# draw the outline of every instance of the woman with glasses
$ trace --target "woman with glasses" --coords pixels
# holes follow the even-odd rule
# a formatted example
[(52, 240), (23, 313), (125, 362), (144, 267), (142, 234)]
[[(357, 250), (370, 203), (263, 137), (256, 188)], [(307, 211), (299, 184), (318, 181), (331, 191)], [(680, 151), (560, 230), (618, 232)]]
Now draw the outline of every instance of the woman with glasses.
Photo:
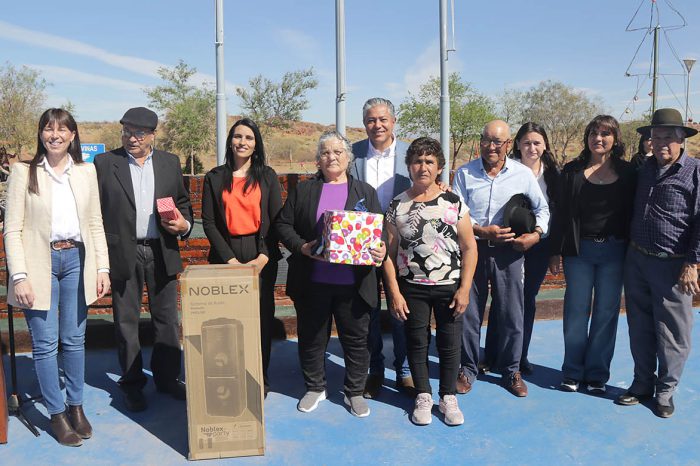
[(202, 219), (204, 231), (210, 243), (209, 262), (215, 264), (252, 264), (260, 268), (260, 315), (264, 392), (266, 396), (270, 388), (268, 373), (271, 349), (271, 334), (275, 313), (274, 290), (278, 267), (278, 262), (281, 257), (277, 238), (272, 225), (282, 206), (280, 186), (276, 172), (266, 164), (266, 156), (262, 137), (256, 122), (244, 117), (231, 127), (226, 142), (225, 163), (208, 172), (204, 180), (202, 200)]
[[(563, 324), (565, 351), (562, 373), (563, 379), (560, 385), (562, 390), (574, 392), (584, 383), (589, 394), (605, 393), (614, 349), (621, 298), (624, 256), (628, 239), (636, 180), (635, 170), (630, 163), (623, 160), (624, 150), (619, 124), (612, 116), (598, 115), (586, 126), (583, 139), (584, 148), (579, 157), (565, 165), (562, 171), (561, 186), (552, 234), (553, 251), (561, 254), (567, 286), (565, 291)], [(561, 257), (553, 256), (550, 263), (551, 270), (558, 274)]]
[[(352, 153), (350, 142), (340, 133), (330, 131), (320, 135), (315, 162), (319, 170), (315, 178), (298, 184), (290, 193), (275, 225), (282, 241), (292, 254), (288, 259), (287, 293), (294, 302), (297, 315), (299, 357), (307, 391), (297, 405), (298, 411), (309, 412), (315, 410), (320, 402), (326, 399), (327, 391), (325, 368), (325, 353), (334, 319), (344, 356), (345, 363), (344, 402), (354, 416), (367, 417), (371, 413), (363, 395), (369, 363), (368, 338), (370, 310), (378, 305), (376, 273), (371, 266), (338, 264), (323, 261), (317, 254), (318, 239), (321, 235), (323, 215), (326, 210), (360, 210), (381, 214), (382, 210), (375, 190), (368, 184), (355, 179), (348, 174)], [(380, 267), (387, 248), (383, 245), (370, 251), (376, 265)]]
[[(83, 410), (83, 394), (85, 367), (84, 343), (88, 304), (105, 295), (110, 287), (108, 254), (102, 220), (95, 166), (83, 162), (77, 125), (71, 114), (62, 109), (52, 108), (45, 111), (39, 118), (36, 153), (29, 163), (17, 162), (12, 168), (8, 184), (4, 239), (10, 283), (7, 300), (13, 306), (23, 309), (32, 339), (32, 354), (41, 392), (50, 420), (50, 428), (61, 445), (78, 446), (92, 435), (92, 428)], [(59, 380), (58, 361), (59, 341), (61, 346), (66, 393), (64, 400)]]

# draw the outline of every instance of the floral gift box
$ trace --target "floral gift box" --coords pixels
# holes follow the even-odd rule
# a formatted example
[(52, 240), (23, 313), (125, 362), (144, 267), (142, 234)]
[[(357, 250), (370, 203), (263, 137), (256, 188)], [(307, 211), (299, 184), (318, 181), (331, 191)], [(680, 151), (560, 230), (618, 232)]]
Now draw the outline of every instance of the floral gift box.
[(380, 246), (383, 226), (383, 215), (369, 212), (333, 210), (329, 210), (324, 213), (324, 225), (322, 234), (323, 250), (322, 254), (325, 260), (331, 263), (358, 265), (375, 265), (368, 249)]

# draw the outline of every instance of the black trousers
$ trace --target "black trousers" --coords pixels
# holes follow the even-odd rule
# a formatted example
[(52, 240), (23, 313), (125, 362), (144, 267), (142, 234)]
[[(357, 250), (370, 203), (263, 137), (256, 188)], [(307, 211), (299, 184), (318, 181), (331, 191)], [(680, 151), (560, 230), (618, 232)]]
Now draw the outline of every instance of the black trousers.
[(124, 388), (143, 388), (147, 380), (143, 370), (142, 354), (139, 338), (139, 323), (144, 281), (146, 283), (151, 317), (154, 333), (154, 343), (150, 365), (157, 388), (166, 389), (168, 384), (176, 380), (180, 374), (182, 353), (180, 344), (177, 299), (177, 276), (166, 274), (161, 250), (158, 244), (150, 246), (137, 245), (135, 268), (128, 280), (113, 280), (112, 285), (113, 310), (118, 353), (122, 374), (119, 383)]
[(332, 322), (334, 318), (344, 355), (345, 369), (344, 392), (349, 396), (357, 396), (363, 394), (369, 363), (368, 337), (370, 314), (369, 305), (360, 297), (354, 285), (334, 285), (310, 283), (308, 293), (301, 299), (294, 301), (297, 315), (298, 346), (300, 362), (307, 390), (320, 392), (326, 390), (327, 384), (325, 373), (325, 353), (331, 333)]
[[(278, 269), (278, 262), (270, 260), (263, 269), (260, 274), (259, 280), (260, 298), (260, 320), (262, 363), (264, 379), (264, 385), (267, 390), (270, 386), (268, 373), (271, 351), (271, 336), (275, 311), (274, 290)], [(245, 263), (256, 258), (258, 254), (257, 242), (256, 235), (251, 235), (231, 237), (231, 244), (234, 255), (239, 262)]]
[(436, 325), (436, 345), (439, 357), (440, 378), (439, 385), (439, 396), (456, 394), (456, 382), (460, 365), (460, 354), (462, 330), (462, 320), (461, 316), (455, 319), (449, 306), (459, 285), (422, 285), (414, 284), (401, 280), (399, 284), (401, 293), (406, 301), (410, 312), (404, 326), (406, 335), (409, 365), (417, 393), (432, 393), (429, 381), (428, 358), (428, 351), (431, 338), (431, 328), (430, 324), (431, 312), (434, 313)]

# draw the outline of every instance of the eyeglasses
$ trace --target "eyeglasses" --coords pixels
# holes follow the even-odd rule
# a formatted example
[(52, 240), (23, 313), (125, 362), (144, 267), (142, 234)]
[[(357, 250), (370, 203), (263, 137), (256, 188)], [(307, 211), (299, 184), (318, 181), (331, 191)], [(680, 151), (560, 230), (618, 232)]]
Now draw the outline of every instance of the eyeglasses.
[(121, 135), (124, 137), (129, 138), (134, 137), (138, 140), (143, 140), (148, 135), (152, 133), (153, 132), (149, 131), (137, 130), (133, 131), (123, 128), (121, 131)]
[(490, 147), (492, 143), (496, 149), (498, 149), (509, 142), (510, 142), (510, 139), (505, 140), (503, 141), (492, 139), (481, 137), (480, 141), (480, 145), (484, 147)]

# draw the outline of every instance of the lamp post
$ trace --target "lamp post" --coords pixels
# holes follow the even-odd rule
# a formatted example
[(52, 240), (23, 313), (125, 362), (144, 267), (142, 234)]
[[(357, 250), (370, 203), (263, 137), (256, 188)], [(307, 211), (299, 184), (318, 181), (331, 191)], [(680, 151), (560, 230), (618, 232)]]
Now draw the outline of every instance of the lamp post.
[(687, 78), (686, 95), (685, 116), (685, 120), (686, 124), (688, 123), (689, 105), (689, 100), (690, 78), (690, 73), (693, 66), (696, 61), (695, 59), (688, 58), (683, 60), (684, 63), (687, 70)]

